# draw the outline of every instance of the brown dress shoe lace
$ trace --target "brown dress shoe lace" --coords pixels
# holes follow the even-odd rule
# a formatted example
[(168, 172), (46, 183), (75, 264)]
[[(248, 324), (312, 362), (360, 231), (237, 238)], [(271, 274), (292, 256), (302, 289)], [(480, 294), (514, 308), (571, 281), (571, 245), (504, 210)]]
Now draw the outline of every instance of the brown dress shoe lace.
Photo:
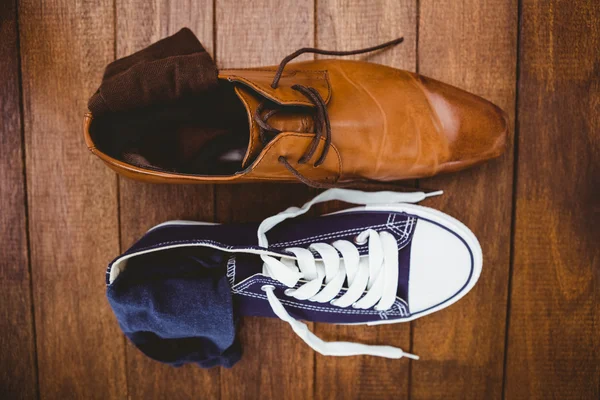
[[(311, 87), (297, 84), (291, 87), (307, 98), (315, 107), (316, 112), (314, 117), (315, 125), (315, 135), (308, 149), (298, 161), (298, 164), (304, 164), (311, 160), (315, 153), (322, 137), (325, 137), (325, 144), (321, 153), (313, 166), (318, 167), (324, 162), (331, 146), (331, 126), (325, 101), (316, 89)], [(271, 85), (273, 89), (277, 88), (285, 67), (292, 60), (305, 53), (336, 56), (346, 56), (366, 53), (375, 51), (399, 44), (403, 41), (403, 37), (375, 46), (358, 50), (348, 51), (332, 51), (313, 48), (302, 48), (284, 58), (279, 65)], [(281, 131), (270, 126), (267, 121), (280, 110), (272, 109), (262, 114), (266, 107), (266, 102), (262, 101), (255, 111), (254, 119), (259, 126), (260, 141), (265, 144)], [(314, 188), (327, 188), (345, 186), (340, 184), (331, 184), (315, 181), (306, 177), (290, 164), (286, 157), (281, 156), (277, 159), (300, 181)]]

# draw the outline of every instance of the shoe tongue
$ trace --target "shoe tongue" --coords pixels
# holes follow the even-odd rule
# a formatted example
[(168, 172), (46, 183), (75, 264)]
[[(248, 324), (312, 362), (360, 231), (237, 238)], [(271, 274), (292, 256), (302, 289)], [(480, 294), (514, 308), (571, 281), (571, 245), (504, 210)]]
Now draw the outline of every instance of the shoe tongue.
[[(254, 119), (256, 110), (261, 102), (266, 100), (271, 106), (279, 111), (268, 119), (267, 123), (274, 128), (282, 132), (314, 132), (314, 124), (311, 111), (305, 107), (301, 106), (284, 106), (271, 102), (261, 95), (254, 91), (244, 86), (235, 86), (236, 93), (242, 101), (246, 108), (248, 116), (250, 129), (250, 135), (248, 147), (241, 167), (247, 168), (258, 156), (265, 146), (262, 142), (260, 136), (260, 128)], [(271, 109), (267, 105), (263, 115)], [(275, 135), (269, 131), (268, 135)]]

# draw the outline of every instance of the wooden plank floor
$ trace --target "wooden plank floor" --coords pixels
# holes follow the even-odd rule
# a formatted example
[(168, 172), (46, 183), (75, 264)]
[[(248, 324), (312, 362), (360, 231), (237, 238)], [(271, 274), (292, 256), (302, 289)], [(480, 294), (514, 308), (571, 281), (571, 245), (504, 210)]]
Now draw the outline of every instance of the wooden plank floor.
[[(371, 0), (204, 0), (195, 2), (126, 0), (8, 0), (0, 2), (0, 241), (0, 399), (239, 399), (244, 398), (355, 399), (600, 399), (600, 2), (591, 0)], [(369, 46), (403, 35), (403, 45), (368, 57), (372, 61), (422, 73), (487, 97), (508, 111), (513, 128), (508, 151), (499, 159), (460, 173), (409, 183), (420, 187), (445, 189), (445, 196), (426, 202), (464, 221), (479, 236), (484, 252), (484, 269), (479, 283), (467, 297), (448, 309), (409, 324), (375, 327), (337, 327), (309, 324), (320, 336), (399, 345), (423, 357), (418, 361), (357, 357), (340, 359), (317, 356), (282, 321), (253, 318), (244, 319), (240, 333), (245, 350), (243, 360), (232, 369), (171, 368), (149, 360), (124, 339), (105, 298), (104, 271), (106, 264), (154, 224), (173, 218), (224, 222), (257, 220), (309, 199), (316, 192), (301, 185), (179, 186), (142, 184), (117, 177), (87, 151), (80, 129), (87, 100), (98, 85), (104, 66), (186, 26), (192, 29), (222, 67), (272, 65), (299, 47), (312, 46), (342, 50)]]

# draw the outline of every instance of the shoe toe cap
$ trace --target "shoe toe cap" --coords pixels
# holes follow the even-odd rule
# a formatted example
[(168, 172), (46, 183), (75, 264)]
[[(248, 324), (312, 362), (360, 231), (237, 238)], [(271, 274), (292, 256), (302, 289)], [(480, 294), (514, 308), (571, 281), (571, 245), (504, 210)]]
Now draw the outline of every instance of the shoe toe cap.
[(473, 237), (466, 240), (460, 234), (435, 223), (420, 219), (415, 229), (411, 247), (408, 301), (411, 314), (428, 313), (448, 306), (466, 294), (473, 286), (478, 278), (481, 267), (481, 260), (476, 256), (477, 250), (472, 248), (466, 243), (476, 240), (470, 231), (468, 233)]
[(420, 77), (425, 95), (439, 123), (438, 130), (447, 144), (449, 157), (445, 163), (440, 166), (441, 170), (450, 171), (459, 169), (501, 155), (506, 146), (508, 133), (508, 117), (504, 111), (492, 103), (476, 95), (426, 77)]

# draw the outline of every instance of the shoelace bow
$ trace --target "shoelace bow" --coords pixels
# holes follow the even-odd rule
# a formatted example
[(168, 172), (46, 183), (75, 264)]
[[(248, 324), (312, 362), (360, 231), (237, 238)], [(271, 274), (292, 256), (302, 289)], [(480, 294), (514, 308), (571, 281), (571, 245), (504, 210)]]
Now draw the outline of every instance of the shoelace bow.
[[(331, 146), (331, 126), (325, 101), (316, 89), (308, 86), (296, 84), (291, 87), (306, 97), (315, 107), (316, 113), (314, 117), (315, 135), (309, 147), (299, 160), (297, 164), (304, 164), (311, 160), (317, 150), (322, 137), (325, 136), (325, 143), (321, 154), (312, 166), (317, 167), (324, 162)], [(284, 58), (279, 65), (271, 85), (273, 89), (277, 88), (285, 67), (292, 60), (305, 53), (311, 53), (323, 55), (342, 56), (356, 55), (375, 51), (401, 43), (404, 38), (400, 38), (372, 47), (350, 51), (332, 51), (313, 48), (302, 48)], [(259, 126), (260, 141), (265, 145), (276, 135), (281, 131), (269, 125), (267, 121), (280, 110), (272, 109), (262, 114), (267, 105), (266, 101), (262, 101), (257, 108), (254, 115), (254, 119)], [(277, 159), (299, 180), (309, 186), (317, 188), (329, 188), (342, 185), (338, 184), (331, 184), (315, 181), (304, 176), (295, 168), (291, 164), (285, 156), (281, 156)], [(269, 138), (267, 131), (271, 134)]]
[[(294, 257), (284, 257), (280, 259), (264, 254), (260, 256), (264, 262), (263, 273), (284, 284), (289, 288), (284, 292), (286, 296), (321, 303), (329, 302), (335, 306), (343, 308), (351, 306), (360, 309), (373, 309), (384, 312), (395, 305), (398, 282), (398, 246), (395, 238), (390, 232), (368, 229), (356, 236), (354, 244), (346, 240), (337, 240), (331, 244), (323, 243), (312, 243), (308, 249), (295, 247), (285, 249)], [(259, 246), (268, 248), (266, 233), (275, 226), (286, 219), (293, 218), (305, 213), (315, 204), (333, 200), (340, 200), (348, 203), (365, 205), (401, 203), (416, 203), (428, 197), (440, 195), (441, 191), (428, 193), (368, 192), (344, 189), (330, 189), (320, 194), (300, 208), (292, 207), (263, 221), (257, 231)], [(349, 342), (325, 342), (312, 333), (305, 324), (292, 317), (275, 294), (274, 285), (265, 285), (261, 288), (266, 294), (274, 313), (281, 319), (289, 323), (295, 333), (299, 336), (314, 350), (324, 355), (341, 356), (370, 355), (396, 359), (403, 357), (418, 359), (416, 355), (403, 352), (403, 350), (392, 346), (368, 345)], [(356, 244), (360, 245), (368, 243), (368, 257), (360, 257)], [(320, 259), (316, 260), (310, 249), (319, 254)], [(347, 289), (339, 298), (345, 282), (347, 282)], [(295, 287), (302, 280), (302, 285)]]

